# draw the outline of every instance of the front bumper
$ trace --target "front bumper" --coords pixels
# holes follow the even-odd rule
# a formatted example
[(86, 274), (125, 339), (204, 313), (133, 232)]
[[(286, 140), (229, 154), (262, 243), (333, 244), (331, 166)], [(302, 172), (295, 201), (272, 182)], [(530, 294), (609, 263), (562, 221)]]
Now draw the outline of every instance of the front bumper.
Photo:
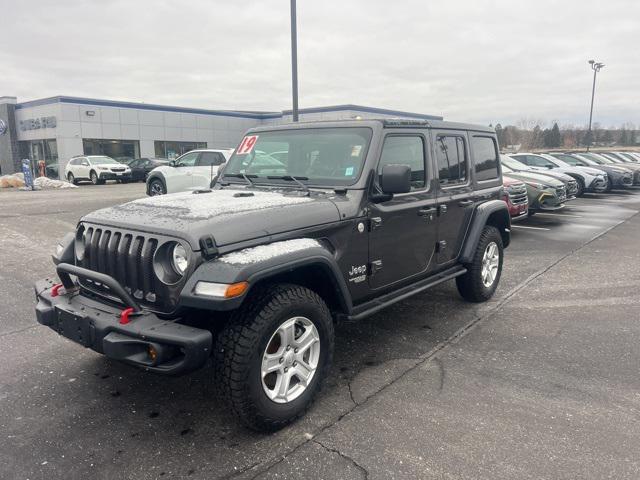
[(554, 192), (550, 192), (544, 191), (538, 195), (535, 202), (529, 204), (529, 209), (535, 211), (551, 211), (558, 210), (565, 207), (564, 201), (567, 201), (566, 197), (562, 198), (558, 197)]
[(211, 354), (212, 334), (207, 330), (195, 328), (179, 323), (175, 320), (163, 320), (153, 313), (142, 310), (131, 315), (129, 323), (124, 324), (120, 323), (123, 309), (83, 295), (77, 286), (63, 290), (59, 295), (51, 295), (54, 284), (51, 280), (43, 280), (36, 283), (35, 290), (37, 300), (36, 313), (37, 321), (69, 339), (108, 357), (158, 373), (169, 375), (180, 375), (193, 371), (203, 366)]
[(132, 177), (131, 172), (124, 173), (104, 172), (100, 172), (99, 175), (99, 179), (102, 180), (131, 180)]

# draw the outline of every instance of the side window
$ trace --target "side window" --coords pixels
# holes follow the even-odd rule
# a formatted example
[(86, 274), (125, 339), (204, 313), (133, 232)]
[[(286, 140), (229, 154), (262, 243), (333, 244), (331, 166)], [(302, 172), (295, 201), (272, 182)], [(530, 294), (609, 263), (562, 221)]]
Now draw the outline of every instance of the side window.
[(380, 161), (378, 167), (378, 175), (381, 175), (383, 167), (390, 164), (398, 164), (411, 166), (411, 189), (416, 190), (424, 188), (426, 184), (425, 157), (425, 151), (423, 139), (419, 136), (388, 136), (385, 138)]
[(217, 152), (202, 152), (198, 161), (198, 166), (218, 166), (225, 162), (224, 156), (221, 153)]
[(468, 164), (465, 141), (463, 137), (452, 135), (438, 135), (435, 146), (440, 184), (446, 186), (466, 183), (467, 179)]
[(69, 164), (73, 166), (73, 165), (77, 165), (78, 163), (78, 159), (71, 159), (69, 162)]
[(194, 166), (199, 154), (199, 152), (192, 152), (184, 155), (177, 160), (176, 164), (180, 166), (186, 167), (190, 167)]
[(513, 157), (512, 158), (526, 165), (530, 166), (534, 165), (529, 156), (525, 155), (513, 155)]
[(473, 136), (471, 140), (473, 149), (473, 154), (476, 177), (476, 181), (484, 181), (499, 178), (499, 171), (498, 167), (499, 163), (498, 149), (495, 140), (491, 137)]

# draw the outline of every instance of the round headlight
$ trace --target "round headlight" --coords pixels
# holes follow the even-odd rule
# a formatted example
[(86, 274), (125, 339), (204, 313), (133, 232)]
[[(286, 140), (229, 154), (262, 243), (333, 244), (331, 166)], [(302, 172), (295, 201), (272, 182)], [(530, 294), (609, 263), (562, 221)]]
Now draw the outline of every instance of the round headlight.
[(185, 272), (188, 266), (188, 259), (186, 249), (179, 243), (174, 246), (171, 256), (172, 260), (172, 265), (175, 271), (180, 275), (184, 275)]

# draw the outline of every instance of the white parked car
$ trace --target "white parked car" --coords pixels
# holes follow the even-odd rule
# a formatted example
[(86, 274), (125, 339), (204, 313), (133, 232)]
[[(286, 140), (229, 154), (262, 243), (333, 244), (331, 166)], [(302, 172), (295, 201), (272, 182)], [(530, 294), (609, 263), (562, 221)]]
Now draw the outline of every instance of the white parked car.
[(234, 149), (199, 149), (188, 152), (166, 165), (155, 168), (149, 173), (146, 183), (147, 195), (153, 196), (184, 191), (194, 189), (204, 189), (209, 188), (212, 180), (216, 175), (219, 169), (233, 154)]
[(90, 181), (95, 185), (104, 184), (106, 180), (128, 181), (131, 177), (131, 170), (127, 165), (120, 163), (112, 158), (107, 156), (95, 155), (89, 155), (85, 156), (77, 156), (72, 158), (65, 167), (65, 177), (71, 184), (76, 184), (80, 181)]

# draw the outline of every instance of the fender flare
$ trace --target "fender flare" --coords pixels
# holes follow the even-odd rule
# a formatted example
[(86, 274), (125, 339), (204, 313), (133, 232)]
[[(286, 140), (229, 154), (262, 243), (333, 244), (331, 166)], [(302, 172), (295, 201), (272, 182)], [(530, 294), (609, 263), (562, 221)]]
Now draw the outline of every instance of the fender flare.
[[(286, 283), (286, 275), (291, 275), (303, 271), (315, 275), (319, 273), (327, 280), (331, 282), (331, 291), (341, 313), (348, 313), (352, 311), (353, 305), (349, 291), (333, 254), (324, 245), (291, 252), (253, 263), (243, 264), (226, 263), (223, 255), (202, 264), (196, 269), (187, 281), (180, 296), (180, 305), (208, 310), (226, 311), (238, 308), (250, 294), (253, 288), (258, 284), (273, 278), (283, 276), (279, 281)], [(249, 289), (240, 297), (229, 299), (221, 299), (197, 295), (193, 292), (198, 281), (204, 281), (216, 283), (231, 284), (245, 281), (249, 282)]]
[(501, 200), (492, 200), (483, 203), (477, 206), (474, 211), (466, 239), (460, 257), (461, 263), (470, 263), (473, 259), (476, 247), (484, 227), (488, 224), (496, 226), (500, 231), (503, 241), (503, 245), (506, 249), (510, 242), (510, 235), (511, 221), (509, 212), (506, 203)]
[(160, 172), (150, 172), (147, 176), (145, 183), (146, 183), (146, 194), (148, 195), (150, 194), (149, 190), (151, 181), (155, 179), (159, 179), (162, 183), (166, 192), (168, 192), (167, 187), (165, 176)]

